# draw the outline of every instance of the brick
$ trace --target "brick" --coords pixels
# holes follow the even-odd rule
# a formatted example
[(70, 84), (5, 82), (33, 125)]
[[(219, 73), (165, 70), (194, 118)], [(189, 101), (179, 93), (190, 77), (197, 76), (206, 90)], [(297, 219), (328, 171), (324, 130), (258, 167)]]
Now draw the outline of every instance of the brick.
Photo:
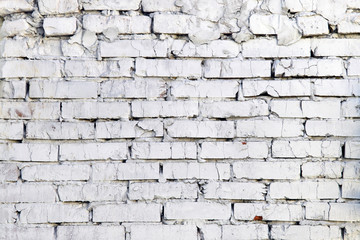
[(245, 58), (270, 58), (291, 57), (310, 57), (310, 40), (306, 39), (301, 40), (293, 44), (288, 46), (284, 46), (278, 45), (276, 39), (264, 39), (261, 38), (249, 40), (243, 43), (242, 46), (243, 47), (242, 54)]
[(321, 182), (305, 181), (301, 182), (300, 180), (295, 182), (276, 182), (270, 184), (270, 197), (274, 199), (336, 199), (340, 197), (340, 192), (339, 185), (335, 182)]
[[(153, 24), (154, 32), (157, 33), (178, 34), (186, 34), (190, 33), (190, 26), (191, 16), (182, 14), (181, 15), (177, 14), (178, 15), (168, 14), (155, 14), (153, 20)], [(169, 24), (164, 24), (164, 23), (168, 23)]]
[(260, 77), (271, 77), (271, 61), (259, 60), (245, 60), (241, 61), (237, 60), (204, 60), (204, 78), (237, 78)]
[(210, 179), (225, 180), (230, 178), (230, 165), (227, 163), (212, 163), (182, 162), (164, 162), (163, 165), (163, 174), (164, 178), (169, 179)]
[(284, 3), (284, 8), (290, 10), (290, 12), (294, 13), (297, 12), (308, 11), (310, 12), (316, 10), (316, 5), (314, 1), (312, 0), (284, 0), (283, 5)]
[(92, 123), (88, 123), (84, 122), (80, 123), (64, 122), (28, 122), (26, 125), (26, 138), (31, 139), (62, 139), (66, 140), (71, 139), (94, 139), (95, 135), (94, 124)]
[(34, 120), (39, 119), (58, 119), (60, 116), (60, 103), (52, 102), (0, 102), (0, 119), (30, 119)]
[(195, 143), (189, 142), (133, 142), (132, 149), (132, 158), (137, 159), (196, 159), (197, 153), (197, 147)]
[(321, 120), (308, 120), (310, 121), (306, 121), (306, 132), (308, 136), (345, 136), (343, 137), (352, 136), (360, 136), (360, 128), (359, 121), (349, 120), (325, 120), (327, 121)]
[(40, 81), (30, 81), (29, 98), (58, 98), (62, 99), (81, 98), (97, 98), (97, 93), (98, 85), (96, 82), (74, 81), (58, 81), (44, 80)]
[(128, 119), (130, 112), (130, 105), (126, 102), (63, 102), (62, 105), (62, 117), (65, 119)]
[(327, 20), (324, 17), (316, 15), (312, 15), (314, 16), (300, 16), (296, 18), (296, 21), (299, 27), (302, 31), (303, 36), (312, 36), (329, 34), (329, 24)]
[(16, 20), (7, 20), (3, 21), (2, 26), (0, 29), (0, 35), (3, 37), (26, 36), (31, 35), (35, 32), (35, 29), (31, 27), (31, 26), (27, 20), (25, 19), (18, 19)]
[(132, 101), (132, 116), (135, 117), (192, 117), (197, 116), (199, 112), (198, 106), (198, 102), (194, 101)]
[[(314, 53), (315, 56), (360, 56), (360, 46), (359, 48), (360, 40), (358, 39), (314, 39), (312, 42), (312, 49)], [(334, 45), (338, 46), (335, 48), (329, 47)]]
[(46, 36), (61, 36), (72, 35), (75, 33), (77, 25), (77, 20), (75, 17), (65, 18), (61, 17), (57, 17), (55, 18), (45, 18), (43, 24), (44, 31)]
[(301, 205), (289, 204), (274, 204), (252, 203), (234, 203), (234, 215), (235, 219), (240, 220), (253, 220), (257, 216), (261, 216), (263, 220), (268, 221), (299, 221), (303, 219), (302, 207)]
[(305, 210), (306, 212), (306, 219), (315, 220), (328, 220), (328, 216), (330, 207), (328, 203), (314, 203), (308, 202), (307, 201)]
[(37, 181), (35, 182), (44, 181), (74, 181), (89, 180), (91, 167), (88, 165), (63, 165), (36, 165), (24, 167), (21, 171), (22, 179), (26, 181)]
[(71, 161), (84, 160), (118, 160), (127, 159), (128, 151), (127, 144), (123, 142), (119, 143), (74, 143), (62, 144), (60, 145), (59, 156), (60, 160), (67, 160)]
[(335, 158), (341, 156), (340, 143), (339, 141), (274, 141), (272, 148), (272, 156), (276, 158), (282, 157), (291, 158), (299, 158), (314, 157)]
[(148, 240), (165, 240), (169, 239), (176, 240), (180, 240), (184, 239), (191, 240), (197, 240), (197, 227), (194, 225), (158, 225), (148, 224), (146, 225), (131, 225), (130, 228), (131, 240), (141, 240), (145, 238)]
[(271, 229), (271, 236), (275, 239), (293, 240), (298, 239), (301, 235), (301, 239), (312, 240), (318, 240), (337, 239), (341, 239), (341, 232), (339, 226), (305, 226), (283, 225), (273, 225)]
[(236, 121), (236, 136), (241, 137), (292, 137), (303, 136), (304, 127), (302, 120), (269, 120), (266, 119), (262, 120), (242, 120)]
[(62, 14), (71, 13), (75, 13), (79, 11), (79, 5), (77, 0), (50, 0), (41, 0), (39, 1), (38, 2), (39, 10), (42, 15)]
[(28, 223), (67, 223), (74, 222), (72, 223), (83, 222), (89, 222), (89, 212), (83, 205), (73, 204), (62, 204), (58, 203), (54, 204), (48, 204), (44, 203), (44, 204), (39, 203), (37, 204), (20, 204), (16, 205), (16, 209), (20, 212), (20, 222), (25, 224)]
[(276, 60), (274, 64), (275, 72), (275, 77), (320, 77), (343, 76), (345, 72), (343, 61), (340, 59), (300, 59), (292, 60), (285, 59), (281, 60)]
[(360, 64), (360, 58), (351, 58), (348, 62), (348, 66), (347, 70), (348, 76), (360, 76), (360, 72), (359, 68)]
[(338, 32), (341, 34), (345, 34), (358, 33), (360, 32), (360, 28), (358, 23), (357, 22), (357, 18), (359, 17), (359, 13), (353, 12), (355, 13), (349, 13), (344, 16), (343, 19), (340, 20), (338, 24)]
[(0, 182), (4, 182), (17, 181), (20, 174), (20, 172), (16, 164), (1, 163), (3, 164), (0, 164)]
[(54, 229), (53, 227), (43, 227), (35, 226), (37, 227), (27, 226), (5, 225), (0, 225), (0, 231), (2, 234), (0, 237), (1, 240), (23, 240), (40, 239), (55, 240)]
[(237, 162), (233, 163), (233, 170), (235, 178), (256, 179), (300, 179), (300, 163), (294, 162), (257, 162), (251, 161), (253, 162)]
[(360, 117), (360, 102), (358, 98), (349, 98), (346, 100), (341, 102), (342, 114), (345, 117)]
[(360, 199), (360, 181), (344, 181), (342, 185), (342, 198), (353, 199)]
[(3, 224), (12, 223), (12, 224), (16, 222), (18, 217), (17, 216), (16, 210), (14, 205), (4, 204), (0, 204), (0, 224)]
[(130, 183), (128, 196), (130, 200), (143, 200), (166, 199), (193, 199), (197, 198), (198, 188), (197, 184), (189, 184), (181, 182), (154, 183), (147, 183), (143, 182), (139, 183), (133, 182)]
[(203, 142), (201, 150), (200, 157), (206, 159), (233, 159), (254, 158), (266, 158), (268, 155), (268, 147), (266, 142)]
[(8, 15), (13, 13), (24, 12), (29, 12), (33, 10), (34, 8), (31, 2), (30, 2), (26, 0), (2, 0), (0, 4), (0, 16)]
[(166, 57), (168, 49), (168, 41), (150, 40), (120, 40), (109, 43), (102, 40), (99, 45), (100, 49), (100, 53), (101, 57)]
[(56, 198), (56, 194), (55, 190), (53, 186), (48, 184), (31, 184), (25, 183), (21, 184), (15, 183), (9, 184), (0, 184), (0, 202), (5, 203), (18, 203), (23, 202), (36, 203), (41, 202), (48, 203), (55, 202)]
[(345, 158), (349, 158), (353, 159), (360, 158), (360, 142), (353, 142), (349, 141), (345, 143)]
[(316, 96), (360, 96), (360, 81), (355, 79), (316, 79), (314, 83), (314, 92)]
[(348, 179), (360, 179), (360, 161), (357, 160), (355, 161), (346, 162), (344, 168), (343, 174), (343, 178)]
[(120, 60), (106, 61), (82, 60), (67, 60), (65, 63), (65, 75), (69, 77), (126, 77), (130, 77), (132, 69), (134, 65), (134, 60), (125, 58)]
[(127, 190), (127, 186), (124, 184), (109, 184), (105, 183), (97, 184), (87, 183), (89, 184), (72, 184), (60, 185), (58, 188), (59, 200), (63, 202), (88, 202), (111, 201), (115, 201), (120, 202), (126, 199)]
[(24, 77), (28, 78), (41, 77), (61, 77), (60, 66), (60, 62), (56, 61), (48, 60), (0, 60), (0, 78), (19, 78)]
[(176, 0), (143, 0), (141, 4), (142, 4), (142, 8), (144, 12), (160, 12), (165, 11), (163, 12), (171, 11), (175, 11), (179, 10), (179, 7), (176, 6), (175, 3)]
[(265, 116), (269, 114), (268, 105), (266, 101), (262, 100), (251, 100), (247, 101), (241, 101), (221, 102), (201, 103), (201, 112), (203, 117), (214, 118), (242, 117)]
[(165, 219), (169, 220), (182, 219), (197, 219), (202, 220), (211, 219), (228, 220), (231, 215), (231, 208), (230, 204), (226, 204), (211, 202), (167, 202), (164, 207), (164, 215)]
[(231, 182), (210, 182), (203, 186), (204, 198), (207, 199), (230, 199), (253, 200), (264, 200), (264, 196), (266, 191), (266, 186), (261, 183), (253, 183)]
[(268, 226), (264, 224), (244, 224), (240, 225), (223, 225), (222, 228), (222, 235), (224, 239), (231, 240), (240, 240), (253, 239), (264, 240), (268, 239)]
[(162, 137), (163, 135), (163, 125), (162, 121), (154, 120), (146, 120), (142, 121), (138, 121), (122, 122), (118, 121), (104, 122), (96, 122), (96, 137), (99, 139), (123, 138), (127, 138)]
[(93, 181), (100, 181), (121, 180), (144, 180), (159, 179), (160, 172), (158, 163), (100, 163), (92, 165), (93, 170), (92, 177)]
[(0, 83), (0, 98), (6, 98), (12, 99), (21, 98), (25, 98), (26, 94), (26, 82), (24, 81), (6, 81), (2, 80)]
[(82, 2), (84, 10), (118, 10), (123, 11), (134, 10), (138, 10), (140, 5), (140, 0), (134, 0), (130, 2), (126, 0), (82, 0)]
[(360, 220), (360, 215), (358, 214), (360, 210), (360, 204), (356, 203), (330, 203), (329, 220), (332, 221), (343, 221), (350, 222), (348, 221), (359, 222)]
[(301, 168), (302, 172), (302, 176), (306, 178), (341, 178), (342, 174), (343, 167), (341, 162), (307, 162), (302, 164)]
[(43, 143), (6, 143), (8, 144), (2, 143), (4, 144), (0, 144), (0, 159), (10, 161), (41, 161), (39, 162), (46, 161), (57, 161), (58, 149), (56, 145)]
[(180, 98), (235, 98), (238, 91), (239, 83), (236, 81), (230, 81), (232, 80), (224, 81), (217, 80), (209, 81), (203, 81), (199, 80), (195, 81), (185, 80), (180, 81), (174, 81), (170, 82), (171, 94), (173, 97)]
[(166, 125), (167, 132), (170, 137), (179, 138), (233, 138), (235, 134), (235, 127), (234, 122), (230, 121), (197, 121), (181, 120), (177, 120)]
[(134, 80), (113, 80), (105, 81), (101, 83), (101, 90), (100, 90), (102, 98), (144, 98), (149, 99), (166, 97), (166, 86), (164, 81), (160, 79), (136, 79)]
[(125, 231), (123, 226), (58, 226), (57, 229), (57, 240), (65, 240), (73, 238), (74, 239), (90, 239), (92, 238), (101, 239), (101, 238), (109, 240), (125, 240)]
[(345, 226), (345, 234), (344, 239), (347, 240), (358, 240), (360, 235), (360, 227), (355, 225), (355, 226), (354, 226), (349, 225)]
[(216, 224), (206, 224), (208, 225), (201, 226), (199, 229), (200, 233), (203, 237), (204, 239), (209, 240), (214, 240), (221, 239), (222, 233), (222, 231), (221, 226), (220, 226)]
[(267, 94), (273, 97), (279, 97), (302, 96), (311, 96), (311, 85), (310, 80), (306, 80), (300, 79), (302, 80), (285, 80), (287, 81), (279, 80), (270, 80), (266, 81), (262, 80), (244, 80), (242, 85), (243, 91), (244, 96), (259, 96), (263, 94)]
[(201, 60), (189, 60), (155, 59), (149, 59), (137, 58), (135, 66), (137, 76), (148, 77), (183, 77), (196, 78), (201, 77), (202, 72), (201, 65)]
[(144, 203), (134, 203), (130, 204), (110, 204), (104, 205), (94, 206), (93, 211), (93, 221), (96, 222), (160, 222), (160, 218), (161, 206), (160, 204)]
[(97, 33), (101, 33), (107, 29), (112, 28), (120, 34), (127, 34), (146, 33), (150, 33), (151, 18), (147, 16), (105, 16), (99, 15), (87, 14), (83, 16), (83, 28), (86, 30)]
[(8, 121), (6, 122), (0, 122), (0, 139), (20, 140), (23, 139), (23, 131), (24, 127), (22, 122), (12, 122)]

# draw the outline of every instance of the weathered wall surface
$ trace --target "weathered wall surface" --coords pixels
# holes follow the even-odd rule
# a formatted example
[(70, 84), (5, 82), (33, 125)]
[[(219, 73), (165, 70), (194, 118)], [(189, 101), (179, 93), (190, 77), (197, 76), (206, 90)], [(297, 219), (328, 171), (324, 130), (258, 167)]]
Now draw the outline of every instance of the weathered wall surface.
[(86, 239), (127, 240), (232, 240), (249, 239), (360, 240), (360, 98), (360, 1), (356, 0), (36, 0), (0, 0), (0, 63), (0, 240), (82, 240)]

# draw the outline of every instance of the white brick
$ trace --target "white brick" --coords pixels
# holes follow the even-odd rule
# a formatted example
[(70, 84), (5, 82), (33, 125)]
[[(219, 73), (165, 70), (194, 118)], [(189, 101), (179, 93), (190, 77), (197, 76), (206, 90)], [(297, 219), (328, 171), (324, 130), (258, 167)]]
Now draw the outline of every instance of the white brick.
[(161, 98), (166, 96), (166, 86), (164, 81), (160, 79), (150, 79), (146, 79), (124, 80), (113, 80), (105, 81), (101, 83), (101, 96), (104, 98), (147, 98), (145, 99)]
[(25, 98), (26, 92), (26, 82), (24, 81), (6, 81), (2, 80), (0, 83), (0, 98)]
[(234, 178), (257, 179), (300, 179), (300, 163), (294, 162), (257, 162), (251, 161), (253, 162), (235, 162), (233, 165)]
[(239, 102), (241, 101), (221, 102), (217, 102), (205, 103), (201, 104), (201, 112), (203, 117), (221, 118), (236, 117), (244, 117), (261, 116), (265, 116), (269, 114), (268, 105), (266, 101), (262, 100), (251, 100), (247, 101)]
[(178, 120), (168, 124), (166, 127), (168, 135), (175, 138), (233, 138), (235, 134), (235, 127), (234, 122), (230, 121), (196, 121), (182, 120)]
[(135, 67), (136, 71), (136, 75), (140, 76), (153, 77), (185, 77), (196, 78), (201, 77), (202, 72), (201, 65), (201, 60), (189, 60), (155, 59), (149, 59), (137, 58)]
[[(40, 226), (33, 227), (27, 226), (5, 225), (0, 225), (0, 232), (3, 234), (0, 236), (0, 240), (23, 240), (40, 239), (55, 240), (54, 229), (53, 227), (38, 227)], [(16, 2), (17, 1), (11, 0), (12, 1)]]
[(355, 12), (351, 13), (347, 13), (345, 17), (341, 19), (340, 20), (338, 24), (338, 33), (343, 34), (359, 33), (360, 31), (360, 27), (357, 20), (359, 16), (359, 13)]
[(42, 143), (9, 143), (5, 144), (0, 144), (0, 160), (17, 161), (57, 161), (58, 149), (57, 145)]
[(149, 224), (145, 225), (130, 225), (131, 240), (141, 240), (145, 239), (150, 240), (166, 240), (170, 239), (175, 240), (180, 240), (184, 239), (189, 240), (197, 240), (197, 227), (194, 225), (156, 225)]
[(12, 224), (16, 222), (18, 217), (17, 216), (16, 210), (14, 205), (2, 204), (0, 204), (0, 224), (12, 223)]
[(77, 19), (74, 17), (68, 18), (64, 18), (58, 17), (56, 18), (45, 18), (44, 21), (43, 26), (45, 33), (46, 36), (61, 36), (72, 35), (75, 33), (76, 29), (76, 25)]
[(6, 101), (8, 102), (0, 102), (0, 118), (5, 119), (29, 119), (33, 120), (40, 119), (53, 119), (51, 120), (59, 119), (60, 115), (60, 103), (54, 102), (12, 102)]
[(223, 239), (230, 240), (246, 240), (250, 239), (267, 240), (268, 238), (268, 226), (264, 224), (246, 224), (242, 225), (223, 225), (222, 228), (222, 233)]
[(315, 95), (320, 96), (360, 96), (360, 80), (354, 79), (316, 79), (314, 85), (314, 91)]
[(104, 122), (96, 122), (96, 137), (101, 139), (102, 138), (106, 139), (115, 138), (130, 138), (159, 137), (163, 136), (163, 125), (162, 121), (154, 120), (146, 120), (142, 121), (138, 121), (122, 122), (118, 121)]
[(0, 15), (2, 16), (14, 13), (21, 12), (29, 12), (33, 10), (34, 8), (31, 1), (25, 0), (2, 0), (0, 3)]
[(0, 78), (18, 78), (25, 77), (29, 78), (38, 77), (61, 77), (60, 66), (60, 62), (56, 61), (44, 60), (0, 60)]
[(0, 35), (2, 38), (5, 37), (24, 36), (26, 36), (33, 35), (35, 31), (31, 26), (26, 19), (19, 19), (15, 20), (6, 20), (2, 22), (2, 25), (0, 29)]
[(184, 15), (162, 14), (155, 14), (153, 20), (154, 32), (157, 33), (179, 34), (186, 34), (190, 33), (190, 29), (191, 17), (190, 15)]
[(89, 165), (34, 165), (32, 166), (24, 167), (21, 172), (22, 174), (22, 179), (28, 181), (75, 181), (88, 180), (90, 176), (91, 169)]
[(345, 120), (341, 121), (337, 120), (310, 120), (306, 122), (306, 132), (308, 136), (344, 136), (342, 137), (352, 136), (357, 137), (355, 136), (360, 136), (360, 126), (359, 121), (349, 120)]
[(37, 202), (55, 202), (56, 198), (56, 194), (55, 190), (53, 186), (48, 184), (29, 184), (25, 183), (21, 184), (15, 183), (10, 184), (0, 184), (0, 202), (9, 203), (32, 202), (36, 203)]
[(244, 61), (238, 60), (205, 60), (204, 71), (204, 77), (209, 78), (236, 78), (259, 77), (271, 77), (271, 61), (259, 60), (242, 60)]
[(134, 203), (130, 204), (111, 204), (95, 206), (93, 209), (93, 222), (160, 222), (160, 218), (161, 206), (160, 204), (144, 203)]
[(77, 201), (86, 202), (111, 201), (123, 201), (126, 199), (127, 189), (127, 185), (123, 184), (110, 184), (103, 183), (99, 184), (70, 184), (62, 185), (58, 187), (59, 200), (63, 202), (73, 202)]
[(360, 142), (352, 142), (350, 141), (345, 143), (345, 158), (349, 158), (353, 159), (360, 158)]
[(97, 33), (101, 33), (107, 29), (112, 28), (116, 30), (120, 34), (127, 34), (146, 33), (150, 33), (151, 18), (147, 16), (107, 16), (87, 14), (83, 16), (83, 28), (86, 30)]
[[(285, 101), (281, 100), (274, 100), (270, 102), (270, 104), (271, 112), (282, 118), (284, 117), (289, 118), (300, 118), (304, 117), (302, 106), (302, 101), (292, 100)], [(330, 112), (329, 114), (333, 113), (329, 111)]]
[(360, 161), (356, 160), (355, 161), (347, 162), (345, 164), (343, 174), (343, 178), (348, 179), (360, 179)]
[(235, 98), (238, 91), (239, 82), (235, 81), (228, 80), (226, 81), (222, 81), (218, 80), (208, 81), (197, 80), (197, 81), (184, 80), (182, 81), (174, 81), (170, 82), (171, 95), (177, 98)]
[(100, 118), (111, 119), (128, 119), (130, 112), (130, 105), (126, 102), (63, 102), (62, 105), (62, 117), (65, 119), (96, 119)]
[(290, 10), (290, 12), (294, 13), (295, 12), (299, 12), (306, 11), (310, 12), (316, 10), (316, 5), (314, 1), (312, 0), (284, 0), (283, 3), (284, 8)]
[(31, 139), (62, 139), (66, 140), (71, 139), (94, 139), (95, 135), (94, 124), (85, 122), (80, 123), (60, 122), (28, 122), (26, 125), (26, 138)]
[(19, 140), (23, 139), (23, 131), (24, 127), (22, 122), (12, 122), (8, 121), (6, 122), (0, 122), (0, 139)]
[(142, 3), (142, 8), (144, 12), (153, 12), (166, 11), (164, 12), (171, 11), (176, 11), (180, 9), (175, 4), (176, 0), (143, 0)]
[(212, 219), (226, 220), (230, 219), (231, 213), (231, 208), (230, 204), (225, 204), (210, 202), (166, 202), (164, 209), (164, 215), (165, 219), (169, 220), (176, 219), (197, 219), (201, 220)]
[(351, 58), (348, 62), (348, 76), (360, 76), (360, 72), (359, 68), (360, 64), (360, 58)]
[(204, 198), (207, 199), (230, 199), (253, 200), (264, 200), (264, 195), (266, 191), (266, 186), (261, 183), (252, 183), (230, 182), (210, 182), (203, 186)]
[(77, 0), (39, 0), (38, 2), (39, 10), (42, 15), (61, 14), (71, 13), (75, 13), (79, 11), (79, 5)]
[(50, 223), (85, 222), (89, 222), (89, 213), (87, 209), (83, 205), (67, 204), (62, 204), (56, 203), (58, 204), (20, 204), (16, 205), (16, 209), (20, 212), (20, 223)]
[(342, 163), (340, 162), (305, 162), (307, 163), (303, 163), (301, 168), (302, 170), (302, 176), (306, 178), (341, 178), (342, 170), (343, 170)]
[(285, 80), (287, 81), (279, 80), (260, 81), (258, 80), (244, 80), (242, 85), (243, 91), (244, 96), (258, 96), (262, 94), (266, 93), (273, 97), (279, 97), (300, 96), (311, 96), (311, 85), (310, 80)]
[(123, 226), (58, 226), (57, 229), (57, 240), (80, 239), (91, 239), (95, 238), (96, 239), (119, 240), (125, 240), (125, 231)]
[(200, 233), (205, 240), (220, 240), (221, 238), (222, 233), (221, 232), (221, 226), (220, 226), (216, 224), (208, 224), (203, 226), (202, 226), (198, 228), (200, 232)]
[(360, 204), (358, 203), (330, 203), (329, 220), (332, 221), (344, 221), (349, 222), (351, 221), (355, 222), (359, 222), (360, 220), (360, 215), (358, 214), (360, 210)]
[(360, 232), (360, 227), (355, 225), (354, 226), (348, 225), (346, 226), (345, 227), (345, 234), (344, 239), (347, 240), (359, 240)]
[(355, 199), (360, 199), (360, 181), (344, 181), (342, 185), (342, 198)]
[(303, 132), (304, 128), (302, 120), (271, 120), (265, 119), (263, 120), (242, 120), (236, 121), (236, 136), (241, 137), (292, 137), (303, 136)]
[(11, 181), (17, 181), (20, 174), (18, 167), (17, 168), (16, 164), (11, 164), (4, 163), (0, 164), (0, 182)]
[(340, 192), (339, 185), (335, 182), (321, 182), (305, 181), (301, 182), (300, 180), (295, 182), (275, 182), (270, 184), (270, 197), (274, 199), (336, 199), (340, 197)]
[(345, 117), (360, 117), (360, 99), (358, 98), (349, 98), (346, 100), (341, 102), (342, 114)]
[(328, 220), (328, 216), (330, 207), (328, 203), (317, 203), (307, 202), (306, 205), (306, 219), (315, 220)]
[(188, 163), (182, 162), (176, 163), (164, 162), (163, 165), (163, 176), (167, 179), (212, 179), (225, 180), (230, 178), (230, 165), (226, 163), (208, 163), (186, 162)]
[(254, 158), (266, 158), (268, 155), (268, 147), (266, 142), (203, 142), (201, 150), (200, 157), (206, 159), (233, 159)]
[(123, 142), (119, 143), (76, 143), (60, 144), (60, 152), (59, 154), (60, 160), (68, 160), (72, 161), (81, 160), (118, 160), (127, 159), (128, 149), (126, 143)]
[(89, 61), (83, 60), (67, 60), (65, 63), (65, 72), (66, 76), (71, 77), (127, 77), (131, 77), (131, 69), (134, 65), (134, 60), (125, 58), (120, 60), (114, 61), (101, 61), (87, 60)]
[(197, 116), (199, 112), (198, 106), (198, 102), (194, 101), (132, 101), (132, 116), (135, 117), (190, 117)]
[(97, 98), (97, 93), (98, 85), (96, 82), (82, 81), (58, 81), (45, 80), (41, 81), (31, 81), (30, 83), (29, 98), (58, 98), (62, 99), (77, 98)]
[(290, 57), (310, 57), (310, 40), (306, 39), (301, 40), (291, 45), (287, 46), (282, 46), (278, 44), (276, 39), (264, 39), (260, 38), (258, 39), (254, 39), (247, 41), (242, 44), (243, 49), (242, 51), (242, 55), (247, 58), (269, 58)]
[(284, 59), (282, 60), (277, 60), (274, 65), (275, 69), (275, 77), (317, 77), (343, 76), (345, 72), (344, 65), (342, 59), (298, 59), (294, 60)]
[[(359, 48), (360, 40), (358, 39), (314, 39), (312, 42), (312, 49), (314, 53), (315, 56), (360, 56), (360, 46)], [(330, 47), (332, 46), (337, 46), (336, 48)]]
[(262, 217), (263, 220), (268, 221), (298, 221), (302, 220), (303, 216), (302, 211), (302, 205), (286, 204), (274, 204), (252, 203), (234, 203), (234, 215), (235, 219), (240, 220), (253, 220), (257, 216)]
[(341, 232), (339, 226), (304, 226), (284, 225), (274, 225), (271, 229), (271, 234), (272, 238), (276, 239), (291, 240), (320, 240), (337, 239), (341, 239)]
[(140, 5), (140, 0), (134, 0), (130, 1), (126, 0), (82, 0), (82, 2), (84, 10), (118, 10), (123, 11), (134, 10), (138, 10)]
[(159, 163), (100, 163), (98, 164), (93, 164), (93, 173), (92, 179), (95, 181), (124, 180), (136, 180), (159, 179)]
[(147, 183), (143, 182), (139, 183), (134, 182), (130, 183), (128, 196), (130, 200), (143, 200), (166, 199), (173, 199), (171, 198), (180, 199), (193, 199), (197, 198), (198, 188), (197, 184), (190, 184), (179, 182), (155, 183)]
[(197, 148), (195, 143), (189, 142), (133, 142), (132, 149), (132, 158), (139, 159), (195, 159), (197, 155)]
[(338, 141), (279, 141), (274, 141), (272, 148), (272, 153), (273, 157), (278, 158), (280, 157), (295, 158), (318, 157), (320, 158), (323, 157), (335, 158), (341, 156), (340, 142)]
[(303, 36), (309, 36), (322, 35), (329, 34), (329, 24), (327, 20), (323, 17), (321, 16), (314, 15), (312, 16), (300, 16), (296, 18), (296, 21), (299, 27), (302, 31)]

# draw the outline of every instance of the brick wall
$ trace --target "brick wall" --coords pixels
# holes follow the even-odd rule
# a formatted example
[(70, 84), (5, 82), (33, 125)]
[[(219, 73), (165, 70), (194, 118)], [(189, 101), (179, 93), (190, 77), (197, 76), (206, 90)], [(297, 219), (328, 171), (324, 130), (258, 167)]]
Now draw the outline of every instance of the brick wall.
[(360, 240), (360, 81), (360, 1), (355, 0), (38, 0), (0, 0), (0, 240), (144, 240), (234, 240), (247, 239)]

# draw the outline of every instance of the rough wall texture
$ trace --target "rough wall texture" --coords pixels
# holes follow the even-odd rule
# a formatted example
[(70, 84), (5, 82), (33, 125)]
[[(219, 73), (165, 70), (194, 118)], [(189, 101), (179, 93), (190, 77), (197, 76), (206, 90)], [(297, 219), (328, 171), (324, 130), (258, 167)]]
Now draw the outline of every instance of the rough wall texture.
[(0, 58), (0, 240), (7, 240), (96, 240), (228, 240), (251, 239), (351, 240), (360, 239), (360, 140), (359, 109), (360, 82), (360, 0), (26, 0), (0, 0), (1, 29)]

